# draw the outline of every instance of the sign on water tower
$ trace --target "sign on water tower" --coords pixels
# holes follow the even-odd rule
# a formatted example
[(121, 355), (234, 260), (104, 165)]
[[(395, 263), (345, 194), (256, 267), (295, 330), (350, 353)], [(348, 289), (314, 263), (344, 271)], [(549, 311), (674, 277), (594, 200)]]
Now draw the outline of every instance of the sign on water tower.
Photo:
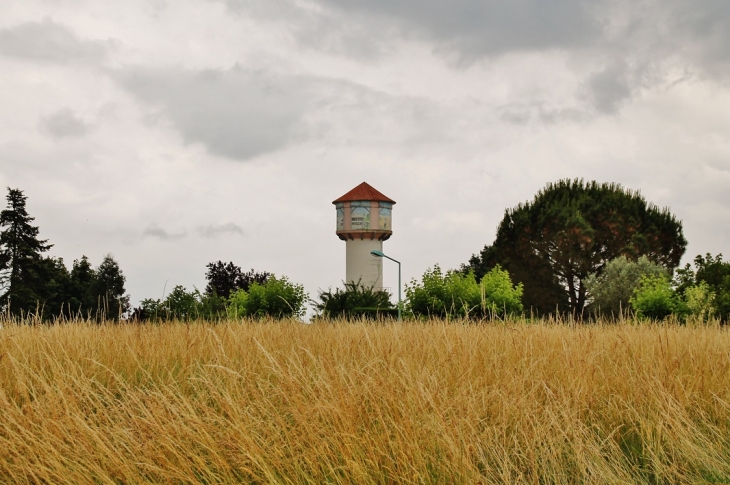
[(340, 239), (346, 241), (346, 282), (361, 282), (363, 286), (379, 290), (383, 288), (382, 267), (382, 259), (371, 256), (371, 250), (383, 251), (383, 241), (389, 239), (392, 234), (392, 209), (395, 202), (378, 191), (368, 184), (364, 182), (333, 202), (336, 208), (337, 216), (336, 233)]

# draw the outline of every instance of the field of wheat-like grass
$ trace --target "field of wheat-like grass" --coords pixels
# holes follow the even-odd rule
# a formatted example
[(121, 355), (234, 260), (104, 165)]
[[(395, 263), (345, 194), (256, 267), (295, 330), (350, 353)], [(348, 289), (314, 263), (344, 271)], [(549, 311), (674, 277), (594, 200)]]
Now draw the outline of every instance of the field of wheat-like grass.
[(730, 333), (719, 327), (650, 326), (625, 324), (575, 327), (550, 324), (464, 324), (457, 322), (383, 324), (250, 322), (97, 325), (80, 323), (51, 326), (5, 325), (0, 332), (0, 482), (64, 484), (141, 483), (433, 483), (730, 483)]

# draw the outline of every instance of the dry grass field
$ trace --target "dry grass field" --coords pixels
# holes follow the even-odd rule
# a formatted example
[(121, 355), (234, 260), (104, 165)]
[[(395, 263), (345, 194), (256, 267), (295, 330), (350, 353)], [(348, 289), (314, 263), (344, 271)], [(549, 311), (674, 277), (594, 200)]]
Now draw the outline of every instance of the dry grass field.
[(268, 322), (232, 322), (217, 324), (110, 325), (5, 326), (0, 332), (0, 482), (64, 484), (149, 483), (400, 483), (541, 483), (730, 483), (730, 333), (718, 327), (649, 326), (625, 324), (575, 327), (545, 323), (479, 324), (434, 321), (429, 323), (375, 324)]

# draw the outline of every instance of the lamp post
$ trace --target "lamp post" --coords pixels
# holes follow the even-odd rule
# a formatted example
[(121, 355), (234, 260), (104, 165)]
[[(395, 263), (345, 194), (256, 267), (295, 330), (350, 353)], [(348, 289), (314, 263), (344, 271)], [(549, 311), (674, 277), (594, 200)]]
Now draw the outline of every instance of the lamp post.
[(382, 258), (386, 258), (397, 263), (398, 265), (398, 321), (401, 322), (401, 263), (398, 261), (386, 255), (382, 251), (376, 250), (372, 250), (371, 255)]

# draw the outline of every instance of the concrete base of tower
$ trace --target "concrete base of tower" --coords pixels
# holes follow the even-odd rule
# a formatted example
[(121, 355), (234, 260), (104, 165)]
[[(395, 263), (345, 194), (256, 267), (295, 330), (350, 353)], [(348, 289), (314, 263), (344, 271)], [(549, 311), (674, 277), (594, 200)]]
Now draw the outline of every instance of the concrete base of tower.
[(379, 240), (363, 239), (346, 240), (346, 282), (356, 282), (361, 281), (363, 286), (368, 287), (372, 286), (377, 290), (382, 290), (383, 286), (383, 280), (382, 269), (383, 265), (382, 258), (371, 255), (372, 250), (382, 251), (383, 246), (383, 242)]

